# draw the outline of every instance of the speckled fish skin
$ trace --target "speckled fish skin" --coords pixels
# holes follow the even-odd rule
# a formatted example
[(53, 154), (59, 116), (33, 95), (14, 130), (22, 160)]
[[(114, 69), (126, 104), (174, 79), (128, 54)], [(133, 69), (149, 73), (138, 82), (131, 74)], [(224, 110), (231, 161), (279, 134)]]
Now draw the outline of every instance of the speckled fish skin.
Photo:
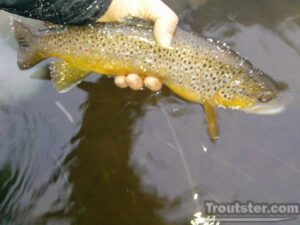
[[(31, 38), (40, 59), (54, 57), (64, 60), (65, 64), (55, 65), (51, 68), (56, 88), (62, 91), (75, 83), (73, 73), (59, 75), (62, 70), (70, 65), (83, 71), (75, 80), (79, 81), (90, 72), (94, 72), (102, 74), (123, 75), (130, 73), (136, 73), (143, 77), (150, 75), (158, 78), (172, 90), (184, 99), (203, 104), (206, 112), (211, 114), (214, 106), (221, 106), (229, 108), (245, 108), (250, 107), (260, 102), (266, 102), (274, 98), (277, 93), (275, 83), (267, 75), (255, 68), (246, 60), (226, 46), (209, 39), (202, 38), (196, 35), (177, 29), (174, 36), (171, 49), (166, 49), (159, 46), (153, 37), (153, 26), (146, 22), (132, 22), (94, 24), (87, 26), (69, 26), (58, 29), (48, 29), (35, 33)], [(19, 24), (14, 24), (15, 29), (21, 29)], [(217, 132), (210, 131), (211, 136), (216, 136)], [(20, 67), (28, 68), (19, 63)], [(215, 130), (217, 128), (209, 128)]]
[(159, 46), (153, 38), (151, 26), (143, 25), (134, 25), (123, 23), (111, 23), (109, 24), (98, 24), (82, 27), (67, 27), (58, 31), (45, 31), (38, 34), (36, 41), (36, 45), (43, 57), (57, 57), (86, 70), (105, 74), (122, 75), (134, 72), (142, 76), (152, 75), (159, 78), (167, 85), (175, 86), (188, 92), (187, 95), (194, 95), (192, 100), (202, 103), (208, 99), (221, 106), (238, 108), (250, 106), (257, 101), (266, 101), (276, 96), (276, 88), (272, 80), (260, 71), (256, 69), (247, 61), (229, 49), (208, 39), (204, 39), (190, 33), (178, 29), (174, 37), (171, 49), (165, 49)]

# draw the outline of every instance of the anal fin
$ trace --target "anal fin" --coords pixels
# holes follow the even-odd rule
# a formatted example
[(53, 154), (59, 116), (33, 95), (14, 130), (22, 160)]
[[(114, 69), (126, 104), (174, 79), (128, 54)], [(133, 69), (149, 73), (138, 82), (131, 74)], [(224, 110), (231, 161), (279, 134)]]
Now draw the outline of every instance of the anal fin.
[(84, 78), (89, 75), (90, 71), (87, 71), (77, 67), (65, 61), (58, 61), (52, 63), (49, 68), (50, 70), (50, 74), (55, 87), (56, 88), (58, 92), (65, 92), (67, 91), (78, 83)]
[(214, 106), (208, 102), (206, 100), (203, 105), (204, 110), (207, 123), (208, 127), (208, 132), (213, 143), (218, 137), (218, 127), (217, 123), (216, 110)]

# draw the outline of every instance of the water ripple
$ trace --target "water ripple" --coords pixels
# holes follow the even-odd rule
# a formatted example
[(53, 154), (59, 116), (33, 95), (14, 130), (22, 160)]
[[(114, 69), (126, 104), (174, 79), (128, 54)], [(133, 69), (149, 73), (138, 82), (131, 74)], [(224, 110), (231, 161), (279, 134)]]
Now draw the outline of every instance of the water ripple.
[[(5, 221), (13, 221), (17, 223), (21, 221), (23, 225), (25, 220), (30, 215), (35, 214), (42, 211), (38, 207), (47, 194), (57, 183), (63, 183), (67, 180), (56, 174), (61, 170), (57, 165), (58, 159), (54, 158), (55, 144), (58, 137), (56, 131), (46, 116), (38, 112), (32, 111), (26, 107), (17, 109), (13, 106), (6, 105), (0, 107), (0, 122), (1, 126), (0, 135), (0, 152), (1, 156), (0, 163), (0, 210), (1, 218)], [(47, 204), (54, 204), (55, 198), (52, 202), (47, 200)]]

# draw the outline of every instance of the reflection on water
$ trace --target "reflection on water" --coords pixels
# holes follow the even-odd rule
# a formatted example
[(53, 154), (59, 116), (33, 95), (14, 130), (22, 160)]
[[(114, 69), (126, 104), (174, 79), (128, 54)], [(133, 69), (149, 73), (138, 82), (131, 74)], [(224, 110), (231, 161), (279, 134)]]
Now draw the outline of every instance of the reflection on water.
[[(141, 182), (139, 177), (128, 163), (134, 141), (137, 135), (134, 130), (135, 122), (146, 112), (143, 108), (148, 94), (144, 92), (136, 94), (126, 90), (113, 90), (108, 99), (107, 94), (112, 88), (112, 84), (110, 79), (102, 79), (97, 83), (82, 83), (80, 87), (88, 92), (88, 100), (82, 106), (85, 110), (80, 130), (71, 140), (71, 142), (79, 142), (77, 146), (67, 158), (64, 164), (69, 172), (70, 170), (69, 181), (72, 185), (72, 194), (69, 200), (70, 208), (67, 213), (73, 218), (75, 216), (77, 224), (164, 224), (163, 220), (160, 216), (156, 215), (162, 207), (164, 203), (164, 199), (156, 196), (155, 193), (147, 192), (143, 192), (140, 188)], [(58, 212), (52, 212), (46, 215), (49, 218), (55, 218), (59, 215), (65, 215), (65, 209)]]
[[(15, 44), (8, 31), (6, 15), (0, 14), (1, 34), (0, 108), (0, 224), (150, 224), (189, 224), (195, 212), (202, 211), (205, 199), (223, 202), (250, 200), (261, 202), (300, 202), (299, 182), (300, 170), (299, 135), (300, 131), (299, 106), (300, 36), (300, 1), (259, 0), (249, 1), (234, 0), (186, 1), (166, 1), (176, 9), (181, 18), (181, 27), (227, 42), (276, 80), (287, 81), (293, 100), (284, 113), (274, 116), (260, 116), (218, 109), (221, 137), (215, 145), (209, 141), (201, 107), (181, 100), (165, 89), (158, 95), (145, 91), (134, 92), (115, 88), (111, 79), (92, 77), (64, 95), (56, 93), (49, 80), (35, 78), (43, 65), (25, 72), (17, 70)], [(299, 225), (299, 219), (281, 224)]]

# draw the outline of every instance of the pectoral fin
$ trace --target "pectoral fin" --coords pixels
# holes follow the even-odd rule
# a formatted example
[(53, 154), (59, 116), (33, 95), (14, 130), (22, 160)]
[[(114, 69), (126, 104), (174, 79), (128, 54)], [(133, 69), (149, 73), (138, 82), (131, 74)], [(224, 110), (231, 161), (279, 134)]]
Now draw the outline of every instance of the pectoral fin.
[(213, 105), (212, 105), (208, 102), (204, 102), (203, 106), (207, 123), (208, 127), (208, 131), (211, 139), (213, 142), (218, 138), (218, 129), (217, 124), (216, 111)]
[(64, 61), (56, 61), (58, 62), (53, 62), (50, 66), (50, 74), (55, 87), (56, 88), (58, 92), (65, 92), (69, 90), (69, 89), (77, 84), (84, 78), (89, 75), (90, 71), (83, 70)]

